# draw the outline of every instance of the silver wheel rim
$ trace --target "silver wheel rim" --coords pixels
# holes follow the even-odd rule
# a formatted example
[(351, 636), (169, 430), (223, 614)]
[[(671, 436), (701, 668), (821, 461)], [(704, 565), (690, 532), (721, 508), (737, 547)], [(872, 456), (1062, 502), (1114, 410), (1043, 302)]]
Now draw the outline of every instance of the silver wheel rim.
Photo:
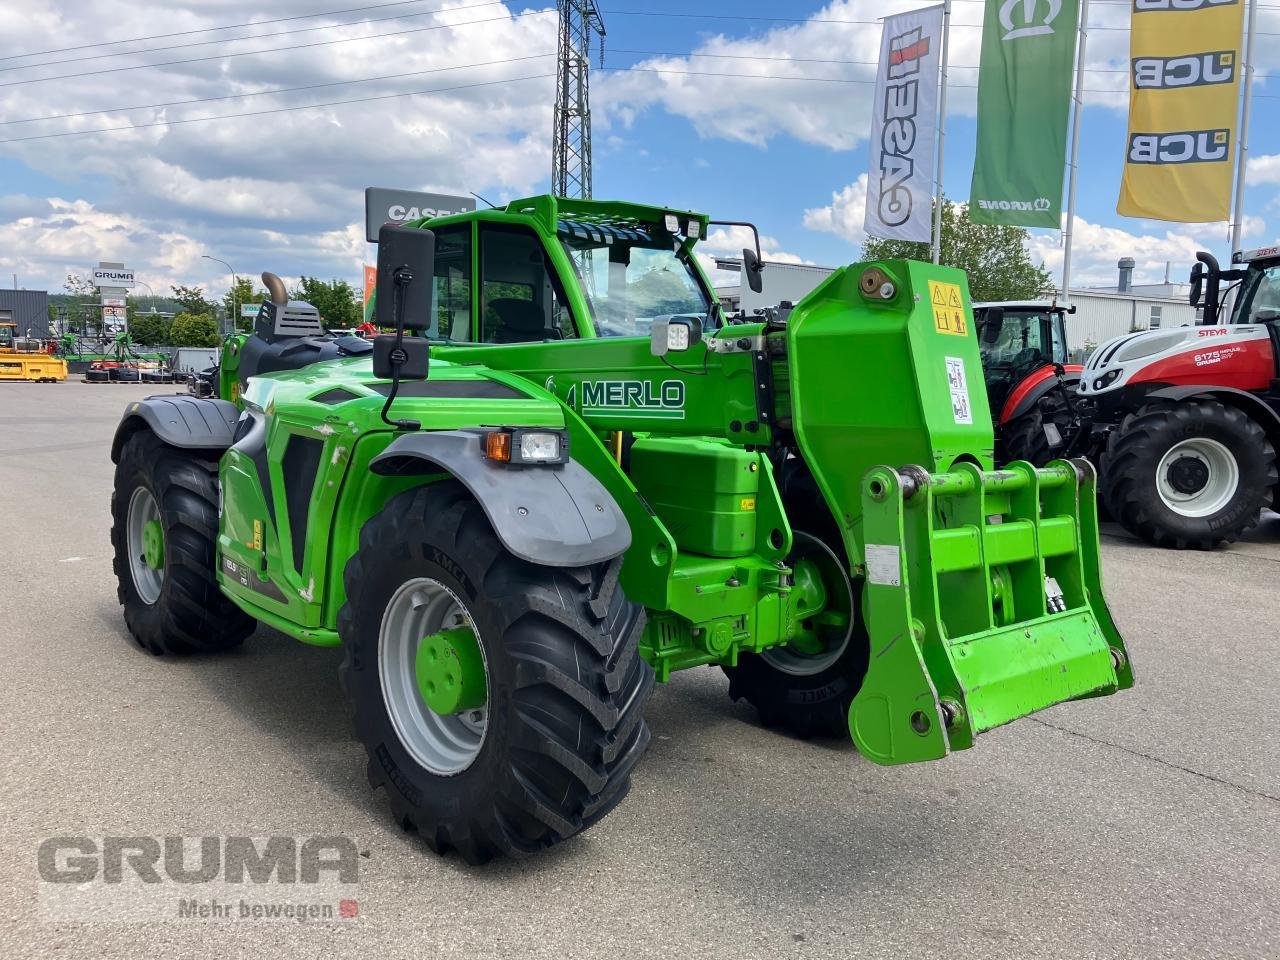
[[(416, 762), (434, 774), (448, 776), (460, 773), (470, 767), (481, 750), (487, 729), (487, 706), (457, 714), (443, 715), (435, 713), (424, 702), (418, 688), (416, 670), (417, 652), (422, 639), (442, 630), (467, 625), (475, 632), (474, 623), (462, 602), (452, 591), (434, 579), (423, 577), (407, 581), (392, 596), (384, 612), (380, 628), (378, 650), (380, 684), (387, 711), (398, 739)], [(477, 634), (476, 639), (484, 659), (484, 649)]]
[[(1213, 515), (1227, 506), (1233, 498), (1239, 486), (1239, 468), (1235, 457), (1225, 445), (1211, 438), (1199, 437), (1184, 440), (1176, 444), (1165, 453), (1157, 467), (1156, 480), (1157, 492), (1166, 507), (1184, 517), (1197, 518)], [(1208, 476), (1203, 486), (1190, 492), (1178, 488), (1170, 477), (1172, 469), (1186, 458), (1199, 463)]]
[(139, 486), (134, 490), (128, 505), (126, 527), (127, 535), (126, 539), (130, 572), (136, 592), (146, 605), (153, 605), (159, 598), (163, 585), (164, 571), (152, 568), (146, 561), (143, 532), (148, 522), (153, 521), (160, 524), (161, 516), (157, 502), (153, 494), (145, 487)]
[[(809, 676), (819, 673), (835, 664), (844, 653), (853, 634), (857, 613), (854, 608), (852, 589), (846, 576), (845, 587), (849, 592), (850, 620), (849, 627), (841, 641), (818, 654), (809, 654), (794, 650), (787, 645), (771, 647), (761, 652), (760, 656), (775, 669), (792, 676)], [(839, 557), (822, 541), (802, 531), (793, 531), (796, 542), (803, 538), (809, 549), (820, 549), (827, 554), (841, 567)]]

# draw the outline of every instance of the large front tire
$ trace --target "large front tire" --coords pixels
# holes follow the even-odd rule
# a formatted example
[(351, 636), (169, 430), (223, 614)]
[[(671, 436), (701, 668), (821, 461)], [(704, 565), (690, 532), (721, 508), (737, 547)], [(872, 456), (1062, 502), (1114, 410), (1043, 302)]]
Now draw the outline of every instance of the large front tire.
[[(505, 551), (478, 503), (457, 483), (444, 482), (406, 492), (392, 499), (361, 531), (360, 548), (344, 570), (347, 600), (338, 620), (346, 655), (341, 668), (343, 686), (354, 705), (357, 736), (368, 750), (370, 784), (385, 789), (395, 818), (405, 829), (416, 830), (438, 854), (455, 850), (469, 863), (536, 852), (584, 830), (614, 808), (628, 792), (631, 772), (650, 740), (643, 712), (653, 685), (653, 671), (637, 652), (645, 615), (641, 607), (627, 600), (618, 581), (621, 558), (582, 568), (550, 568), (525, 562)], [(397, 671), (412, 661), (399, 611), (406, 591), (422, 590), (424, 610), (438, 599), (447, 622), (421, 621), (424, 631), (464, 624), (471, 626), (482, 655), (487, 693), (484, 707), (468, 716), (434, 714)]]
[(1277, 483), (1275, 452), (1261, 427), (1241, 410), (1211, 400), (1148, 404), (1127, 417), (1109, 439), (1103, 474), (1103, 495), (1111, 515), (1128, 530), (1158, 547), (1206, 549), (1235, 540), (1256, 524)]
[(240, 645), (255, 629), (255, 621), (239, 610), (221, 591), (216, 578), (216, 544), (218, 532), (216, 463), (193, 452), (168, 446), (147, 429), (134, 434), (122, 445), (111, 499), (113, 564), (126, 625), (139, 645), (153, 654), (213, 653)]

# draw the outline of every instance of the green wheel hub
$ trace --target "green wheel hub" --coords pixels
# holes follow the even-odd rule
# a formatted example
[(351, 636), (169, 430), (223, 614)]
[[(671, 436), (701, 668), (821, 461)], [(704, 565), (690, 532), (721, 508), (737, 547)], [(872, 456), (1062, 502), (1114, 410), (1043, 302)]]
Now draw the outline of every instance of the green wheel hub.
[(438, 632), (424, 637), (418, 647), (415, 664), (418, 689), (424, 702), (432, 712), (444, 716), (479, 709), (486, 701), (486, 680), (484, 660), (473, 630), (468, 625)]
[(142, 534), (143, 558), (148, 568), (158, 571), (163, 569), (165, 554), (163, 530), (160, 521), (156, 519), (150, 519), (143, 525)]

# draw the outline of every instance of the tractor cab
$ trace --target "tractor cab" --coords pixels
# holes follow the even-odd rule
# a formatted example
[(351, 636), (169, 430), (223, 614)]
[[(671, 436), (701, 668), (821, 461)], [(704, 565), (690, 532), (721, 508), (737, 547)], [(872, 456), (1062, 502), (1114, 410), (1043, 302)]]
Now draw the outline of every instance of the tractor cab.
[(15, 339), (16, 323), (7, 322), (0, 322), (0, 352), (16, 352)]
[(1047, 301), (975, 303), (974, 316), (979, 338), (980, 351), (990, 408), (1001, 424), (1015, 414), (1005, 408), (1011, 397), (1032, 379), (1039, 380), (1052, 376), (1055, 365), (1066, 365), (1068, 358), (1065, 315), (1075, 312), (1075, 307)]

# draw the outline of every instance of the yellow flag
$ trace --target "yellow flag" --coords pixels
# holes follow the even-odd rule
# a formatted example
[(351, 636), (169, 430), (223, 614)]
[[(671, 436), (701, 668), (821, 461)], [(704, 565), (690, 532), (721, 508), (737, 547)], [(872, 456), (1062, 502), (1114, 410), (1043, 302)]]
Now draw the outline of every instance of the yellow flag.
[(1129, 125), (1124, 170), (1117, 212), (1124, 216), (1184, 222), (1206, 222), (1228, 220), (1233, 179), (1243, 0), (1132, 0)]

